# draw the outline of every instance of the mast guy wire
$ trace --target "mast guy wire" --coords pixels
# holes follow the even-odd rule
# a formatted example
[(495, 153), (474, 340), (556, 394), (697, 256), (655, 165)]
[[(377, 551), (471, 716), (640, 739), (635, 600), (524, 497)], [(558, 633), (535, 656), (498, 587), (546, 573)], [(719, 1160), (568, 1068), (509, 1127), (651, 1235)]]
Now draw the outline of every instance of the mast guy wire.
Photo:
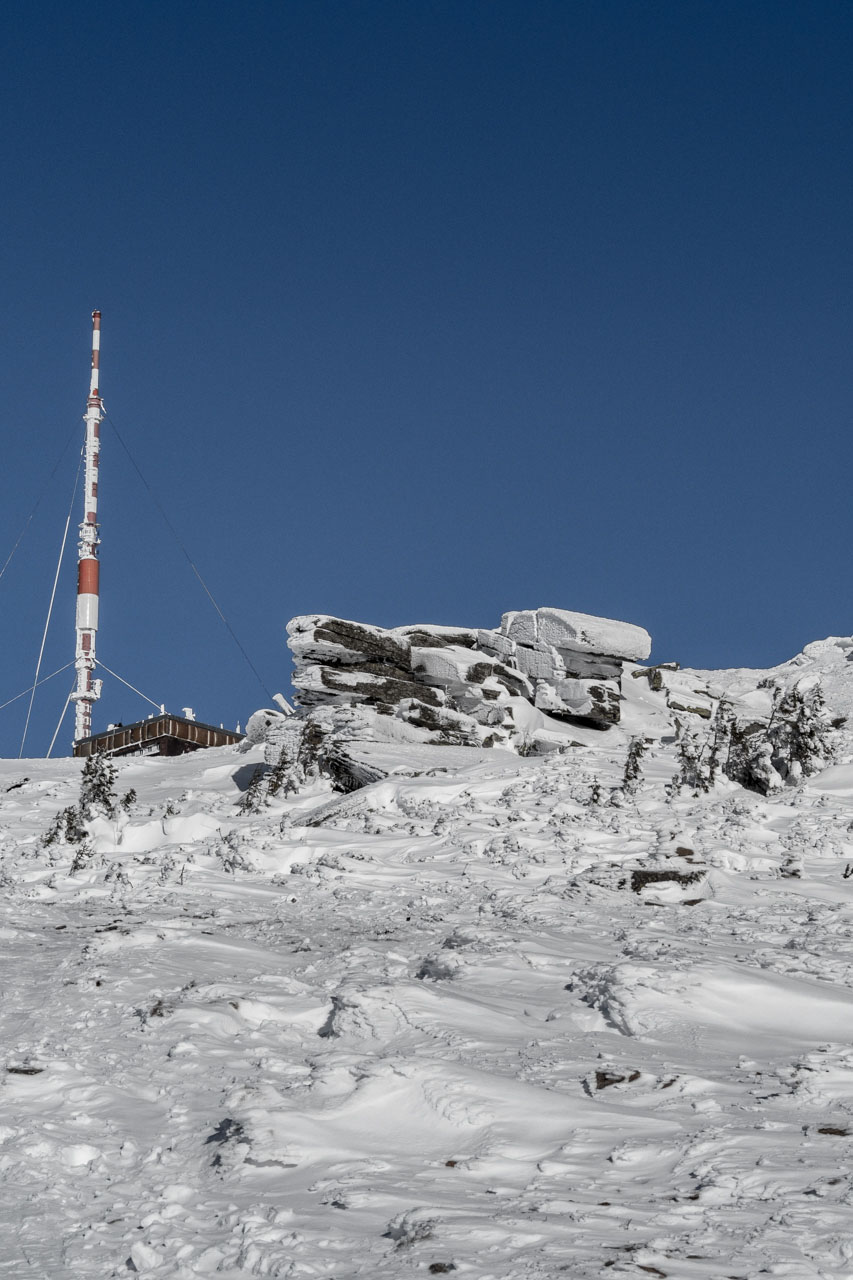
[(19, 534), (0, 571), (0, 580), (2, 578), (39, 507), (50, 483), (57, 471), (67, 451), (70, 442), (77, 429), (76, 423), (70, 434), (41, 492), (27, 518)]
[(22, 758), (25, 743), (28, 731), (35, 693), (39, 680), (39, 674), (44, 652), (45, 645), (55, 599), (56, 591), (66, 544), (72, 513), (80, 476), (80, 463), (78, 466), (72, 497), (67, 516), (46, 619), (35, 673), (34, 684), (31, 689), (30, 700), (18, 757)]
[(148, 697), (134, 686), (108, 667), (98, 658), (97, 665), (106, 671), (112, 676), (141, 697), (153, 706), (159, 711), (161, 708), (162, 704), (156, 702)]
[[(67, 698), (52, 738), (45, 758), (50, 758), (54, 746), (62, 724), (71, 701), (76, 687), (76, 681)], [(70, 662), (68, 665), (72, 665)]]
[(38, 681), (38, 685), (29, 687), (4, 703), (0, 705), (0, 711), (11, 705), (16, 701), (25, 696), (33, 690), (31, 689), (47, 682), (73, 665), (73, 661), (70, 661), (63, 666), (57, 669), (49, 675)]

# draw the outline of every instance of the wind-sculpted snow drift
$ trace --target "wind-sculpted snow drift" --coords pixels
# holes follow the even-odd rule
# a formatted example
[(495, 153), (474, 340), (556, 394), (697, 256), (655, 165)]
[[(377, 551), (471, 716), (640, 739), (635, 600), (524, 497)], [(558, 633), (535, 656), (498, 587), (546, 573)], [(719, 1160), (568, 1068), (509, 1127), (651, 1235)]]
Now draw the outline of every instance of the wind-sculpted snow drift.
[[(853, 835), (853, 737), (842, 720), (853, 708), (853, 638), (823, 640), (773, 671), (700, 672), (642, 665), (649, 639), (635, 627), (544, 609), (506, 615), (499, 631), (428, 627), (379, 628), (318, 616), (291, 623), (299, 714), (257, 713), (246, 751), (227, 747), (176, 759), (136, 758), (90, 766), (82, 798), (80, 761), (0, 761), (0, 1276), (95, 1280), (262, 1276), (368, 1280), (451, 1274), (485, 1280), (850, 1278), (853, 1274)], [(611, 698), (573, 699), (571, 682), (609, 686), (619, 715), (601, 716)]]

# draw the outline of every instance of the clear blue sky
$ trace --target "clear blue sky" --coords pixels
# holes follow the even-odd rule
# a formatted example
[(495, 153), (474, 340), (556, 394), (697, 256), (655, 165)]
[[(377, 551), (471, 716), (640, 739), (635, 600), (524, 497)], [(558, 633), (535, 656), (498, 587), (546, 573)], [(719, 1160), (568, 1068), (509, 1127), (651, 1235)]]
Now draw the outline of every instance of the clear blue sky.
[[(320, 610), (388, 625), (420, 621), (496, 626), (503, 610), (549, 604), (627, 619), (651, 630), (655, 658), (697, 665), (767, 665), (784, 659), (818, 636), (853, 633), (850, 588), (853, 7), (847, 3), (482, 0), (23, 4), (3, 7), (2, 405), (4, 453), (0, 564), (46, 483), (45, 498), (0, 586), (6, 634), (1, 702), (31, 682), (78, 450), (88, 375), (90, 310), (103, 310), (102, 389), (107, 409), (270, 690), (289, 688), (284, 626), (292, 615)], [(102, 575), (100, 657), (152, 697), (216, 722), (242, 720), (267, 698), (206, 599), (111, 431), (105, 426), (101, 485)], [(62, 580), (45, 672), (73, 658), (74, 545)], [(44, 752), (72, 680), (67, 672), (38, 696), (27, 754)], [(145, 706), (110, 682), (95, 724), (144, 715)], [(0, 754), (17, 754), (25, 711), (23, 702), (0, 714)], [(74, 442), (47, 483), (70, 432)]]

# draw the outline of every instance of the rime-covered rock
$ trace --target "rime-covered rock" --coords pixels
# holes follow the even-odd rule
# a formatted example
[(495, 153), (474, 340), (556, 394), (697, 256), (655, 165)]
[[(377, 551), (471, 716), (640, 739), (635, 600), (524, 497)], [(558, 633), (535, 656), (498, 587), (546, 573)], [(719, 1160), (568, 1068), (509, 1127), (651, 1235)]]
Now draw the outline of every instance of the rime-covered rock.
[(403, 670), (408, 669), (410, 644), (407, 639), (378, 627), (322, 615), (308, 615), (292, 619), (287, 626), (289, 646), (297, 660), (304, 662), (315, 662), (327, 665), (349, 665), (366, 663), (389, 664)]
[(315, 665), (298, 670), (293, 679), (300, 705), (309, 706), (341, 702), (362, 703), (392, 707), (405, 698), (420, 697), (434, 705), (439, 705), (440, 693), (416, 683), (398, 668), (389, 668), (387, 672), (376, 666), (368, 668), (364, 665), (341, 668)]
[(451, 646), (471, 649), (477, 647), (479, 631), (469, 629), (429, 624), (414, 624), (395, 628), (391, 633), (394, 637), (399, 637), (402, 641), (421, 648), (441, 648)]
[(537, 685), (535, 706), (548, 714), (560, 719), (589, 721), (605, 728), (620, 721), (620, 695), (618, 682), (612, 681), (600, 681), (565, 679), (552, 686), (543, 681)]
[[(497, 746), (532, 740), (526, 722), (539, 711), (538, 732), (548, 738), (541, 716), (607, 729), (620, 721), (622, 659), (647, 655), (650, 643), (647, 633), (634, 625), (563, 610), (545, 608), (504, 614), (500, 630), (412, 623), (390, 629), (320, 614), (293, 618), (287, 629), (295, 666), (293, 680), (302, 728), (253, 721), (249, 732), (268, 733), (268, 742), (280, 741), (304, 771), (307, 760), (322, 771), (341, 767), (345, 743), (401, 741), (401, 734), (422, 744), (462, 746)], [(554, 722), (551, 730), (559, 738), (560, 726)]]
[(566, 667), (563, 659), (556, 649), (537, 640), (532, 646), (517, 644), (515, 658), (520, 671), (532, 679), (553, 682), (563, 679), (566, 674)]
[(502, 620), (502, 632), (518, 643), (533, 647), (540, 641), (559, 650), (610, 656), (632, 661), (644, 661), (651, 651), (651, 638), (644, 629), (636, 625), (562, 609), (543, 607), (539, 609), (505, 613)]
[(412, 648), (412, 670), (415, 677), (426, 684), (439, 687), (462, 696), (473, 691), (470, 686), (480, 686), (475, 695), (482, 698), (485, 690), (493, 690), (496, 697), (503, 693), (512, 696), (532, 697), (532, 686), (523, 674), (481, 650), (463, 649), (456, 645), (443, 648)]
[(585, 679), (612, 680), (620, 680), (622, 675), (622, 663), (619, 659), (606, 656), (582, 654), (564, 648), (557, 651), (563, 663), (565, 674), (568, 678)]
[(505, 660), (513, 659), (517, 648), (516, 642), (499, 631), (480, 629), (477, 633), (477, 647), (485, 652)]

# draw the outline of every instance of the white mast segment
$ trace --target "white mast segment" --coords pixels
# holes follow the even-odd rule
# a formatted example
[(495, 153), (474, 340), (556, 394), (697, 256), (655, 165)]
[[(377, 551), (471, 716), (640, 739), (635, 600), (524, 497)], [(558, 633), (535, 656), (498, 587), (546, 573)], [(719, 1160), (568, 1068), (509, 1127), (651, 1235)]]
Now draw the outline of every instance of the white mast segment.
[(84, 501), (84, 519), (79, 528), (75, 666), (77, 677), (75, 689), (71, 696), (75, 704), (75, 742), (90, 736), (93, 703), (100, 697), (102, 682), (93, 678), (96, 662), (95, 653), (99, 603), (99, 577), (97, 508), (100, 441), (99, 427), (104, 415), (99, 389), (100, 311), (93, 311), (93, 324), (91, 378), (86, 414)]

